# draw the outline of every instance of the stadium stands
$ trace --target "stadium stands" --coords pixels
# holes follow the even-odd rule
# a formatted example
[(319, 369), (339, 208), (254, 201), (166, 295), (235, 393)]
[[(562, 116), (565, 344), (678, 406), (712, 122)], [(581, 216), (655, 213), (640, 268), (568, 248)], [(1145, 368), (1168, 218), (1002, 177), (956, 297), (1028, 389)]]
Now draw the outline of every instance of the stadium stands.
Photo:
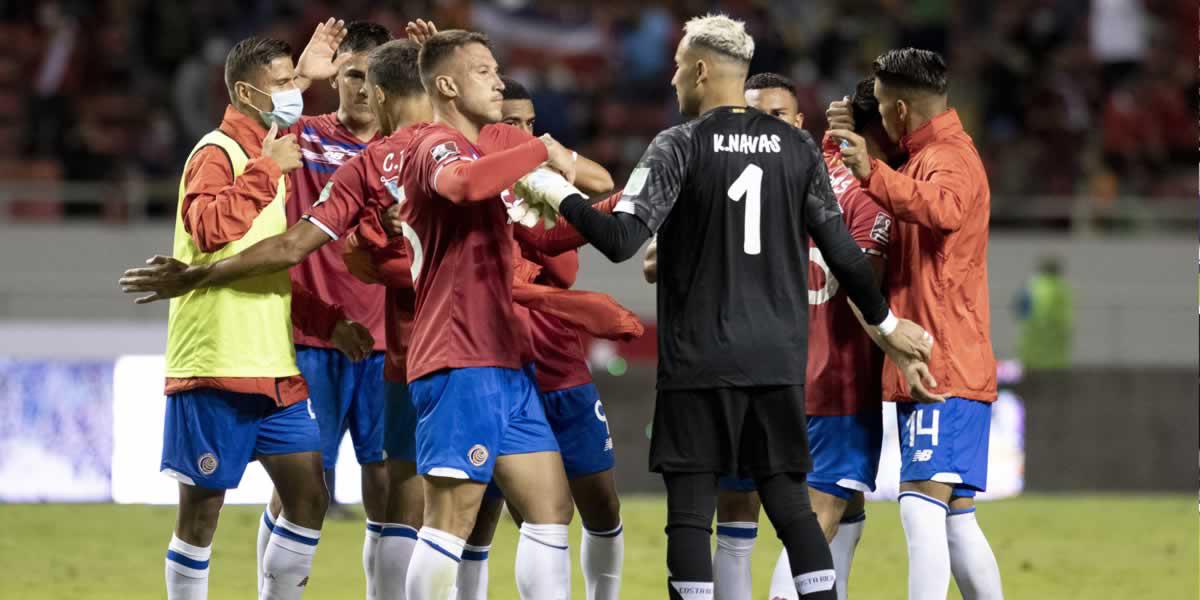
[[(529, 83), (543, 112), (539, 127), (609, 166), (619, 180), (628, 172), (648, 137), (678, 118), (666, 80), (682, 17), (702, 8), (695, 2), (625, 3), (481, 2), (262, 2), (245, 11), (238, 2), (162, 3), (145, 0), (78, 2), (7, 3), (0, 11), (0, 30), (9, 41), (0, 53), (0, 154), (36, 181), (105, 181), (121, 195), (139, 194), (145, 182), (174, 178), (191, 141), (217, 118), (225, 102), (220, 66), (230, 41), (252, 31), (283, 37), (299, 48), (319, 17), (370, 18), (401, 30), (404, 19), (424, 14), (447, 26), (470, 26), (495, 35), (507, 73)], [(957, 75), (951, 97), (977, 141), (989, 169), (997, 214), (1029, 212), (1048, 222), (1074, 212), (1082, 195), (1085, 211), (1131, 213), (1128, 205), (1190, 205), (1197, 155), (1190, 99), (1198, 84), (1193, 63), (1169, 58), (1189, 55), (1197, 14), (1188, 4), (1164, 0), (1087, 2), (1072, 0), (952, 4), (944, 1), (913, 3), (820, 1), (803, 3), (803, 16), (789, 2), (724, 2), (721, 8), (746, 21), (760, 45), (751, 71), (782, 71), (796, 79), (808, 130), (821, 134), (827, 101), (850, 90), (881, 48), (914, 45), (945, 51)], [(173, 195), (154, 195), (132, 208), (108, 206), (92, 197), (59, 199), (43, 187), (35, 200), (55, 200), (48, 206), (17, 205), (4, 211), (25, 221), (77, 217), (113, 220), (169, 215)], [(337, 95), (325, 87), (305, 99), (313, 114), (333, 108)], [(1147, 196), (1164, 200), (1127, 200)]]

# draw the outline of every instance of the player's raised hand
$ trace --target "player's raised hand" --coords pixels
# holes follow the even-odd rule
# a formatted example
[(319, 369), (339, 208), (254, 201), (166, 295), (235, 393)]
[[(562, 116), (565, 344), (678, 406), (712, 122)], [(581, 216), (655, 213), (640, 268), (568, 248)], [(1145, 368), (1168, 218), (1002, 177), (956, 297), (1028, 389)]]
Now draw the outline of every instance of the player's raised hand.
[(544, 134), (539, 138), (546, 146), (549, 158), (548, 157), (547, 165), (562, 174), (568, 183), (574, 183), (575, 177), (575, 155), (563, 146), (548, 134)]
[(347, 31), (345, 21), (331, 18), (317, 25), (313, 35), (298, 60), (296, 66), (296, 72), (298, 77), (310, 80), (320, 80), (329, 79), (335, 76), (341, 66), (351, 58), (351, 53), (344, 53), (335, 57), (337, 49), (345, 38)]
[(829, 129), (841, 129), (854, 131), (854, 121), (849, 98), (844, 96), (843, 99), (831, 102), (826, 112)]
[(294, 134), (288, 134), (281, 138), (277, 138), (278, 128), (277, 124), (272, 124), (263, 141), (262, 155), (270, 158), (275, 161), (283, 173), (289, 173), (301, 166), (301, 153)]
[(928, 332), (915, 322), (905, 319), (899, 319), (897, 327), (888, 335), (882, 336), (893, 352), (910, 359), (924, 362), (930, 359), (933, 343), (933, 338)]
[(203, 268), (193, 267), (176, 259), (160, 255), (155, 255), (146, 261), (148, 266), (128, 269), (124, 272), (118, 283), (124, 293), (140, 294), (149, 292), (149, 295), (135, 299), (135, 304), (145, 304), (182, 295), (196, 288), (203, 275)]
[(408, 22), (405, 29), (408, 39), (420, 45), (422, 45), (431, 37), (438, 32), (436, 26), (430, 21), (426, 21), (418, 18), (417, 20)]
[(354, 362), (360, 361), (368, 357), (374, 346), (374, 340), (369, 330), (364, 326), (352, 320), (343, 320), (336, 323), (329, 341), (340, 351)]
[(898, 365), (906, 381), (911, 397), (919, 403), (938, 403), (947, 401), (946, 395), (936, 394), (930, 390), (937, 387), (937, 382), (930, 372), (926, 363), (922, 361), (903, 361)]
[(872, 158), (868, 152), (865, 138), (847, 129), (831, 129), (828, 133), (831, 137), (841, 142), (840, 151), (843, 164), (861, 181), (866, 181), (870, 176), (872, 164)]

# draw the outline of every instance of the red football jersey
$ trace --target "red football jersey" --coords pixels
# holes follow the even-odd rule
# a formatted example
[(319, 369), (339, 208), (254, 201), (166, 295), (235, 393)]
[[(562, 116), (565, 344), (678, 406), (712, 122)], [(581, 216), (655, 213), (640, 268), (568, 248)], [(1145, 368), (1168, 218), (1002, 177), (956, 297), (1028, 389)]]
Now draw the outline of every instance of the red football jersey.
[[(302, 155), (302, 166), (288, 174), (286, 211), (289, 225), (295, 223), (318, 203), (326, 186), (337, 170), (367, 147), (337, 119), (336, 112), (318, 116), (304, 117), (280, 136), (295, 133)], [(315, 294), (326, 303), (340, 305), (348, 317), (362, 324), (370, 330), (375, 340), (375, 350), (385, 349), (383, 316), (384, 292), (379, 287), (365, 284), (348, 273), (341, 259), (342, 242), (335, 241), (319, 249), (290, 270), (292, 280)], [(294, 339), (296, 344), (328, 348), (334, 347), (327, 341), (307, 335), (295, 328)]]
[[(558, 391), (592, 382), (581, 337), (576, 328), (555, 317), (536, 311), (530, 311), (530, 326), (538, 387), (543, 392)], [(556, 256), (549, 256), (531, 249), (526, 245), (521, 245), (522, 254), (526, 259), (544, 267), (534, 283), (566, 289), (572, 286), (579, 268), (578, 250), (570, 250)]]
[[(882, 399), (882, 377), (883, 354), (864, 331), (849, 305), (847, 295), (830, 272), (818, 248), (810, 242), (809, 301), (809, 351), (806, 380), (806, 411), (808, 415), (831, 416), (853, 415), (863, 411), (879, 411)], [(833, 190), (837, 196), (848, 231), (865, 253), (886, 257), (892, 228), (892, 217), (862, 190), (858, 181), (842, 163), (838, 154), (826, 152), (824, 156)]]
[[(405, 197), (400, 209), (416, 292), (415, 321), (407, 360), (409, 382), (444, 368), (491, 367), (519, 369), (530, 352), (530, 340), (523, 325), (514, 312), (512, 301), (513, 252), (512, 228), (499, 194), (547, 158), (545, 146), (518, 129), (502, 125), (490, 125), (480, 134), (480, 145), (471, 144), (459, 131), (438, 122), (419, 126), (405, 153), (401, 178)], [(485, 154), (481, 147), (510, 149), (498, 152)]]

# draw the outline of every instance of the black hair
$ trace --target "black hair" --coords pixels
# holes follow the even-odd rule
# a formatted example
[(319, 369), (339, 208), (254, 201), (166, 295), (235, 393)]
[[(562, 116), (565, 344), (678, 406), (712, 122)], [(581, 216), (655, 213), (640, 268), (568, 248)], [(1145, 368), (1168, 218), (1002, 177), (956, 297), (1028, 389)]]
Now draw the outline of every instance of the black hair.
[(235, 97), (234, 90), (234, 84), (238, 81), (248, 81), (252, 76), (254, 69), (268, 66), (274, 60), (282, 56), (290, 57), (292, 53), (290, 45), (286, 42), (281, 40), (257, 37), (250, 37), (236, 44), (228, 53), (225, 65), (225, 82), (231, 98)]
[(362, 21), (355, 21), (347, 25), (345, 37), (336, 50), (335, 56), (344, 53), (352, 53), (367, 52), (392, 40), (393, 38), (389, 30), (385, 27), (377, 23)]
[(432, 94), (434, 90), (433, 80), (437, 69), (443, 61), (459, 48), (475, 43), (482, 44), (490, 49), (490, 42), (488, 37), (481, 33), (462, 30), (445, 30), (437, 33), (430, 37), (421, 47), (419, 55), (419, 68), (422, 81), (427, 91)]
[(405, 39), (400, 39), (387, 42), (375, 48), (369, 53), (367, 78), (372, 83), (380, 87), (388, 96), (411, 96), (425, 92), (421, 80), (418, 65), (420, 46), (415, 42)]
[(851, 99), (850, 104), (856, 132), (861, 133), (873, 125), (882, 126), (882, 117), (879, 111), (879, 103), (874, 94), (874, 78), (870, 77), (859, 81), (856, 87), (855, 92)]
[(501, 79), (505, 87), (502, 93), (504, 101), (515, 100), (528, 100), (532, 101), (532, 97), (529, 91), (523, 84), (516, 80), (502, 75)]
[(907, 91), (917, 91), (941, 95), (945, 95), (947, 91), (946, 64), (942, 56), (936, 52), (912, 48), (889, 50), (878, 57), (873, 63), (874, 75), (884, 85)]
[(778, 89), (782, 89), (790, 93), (798, 102), (798, 98), (795, 91), (795, 85), (791, 79), (777, 73), (767, 72), (756, 74), (747, 79), (744, 86), (745, 90)]

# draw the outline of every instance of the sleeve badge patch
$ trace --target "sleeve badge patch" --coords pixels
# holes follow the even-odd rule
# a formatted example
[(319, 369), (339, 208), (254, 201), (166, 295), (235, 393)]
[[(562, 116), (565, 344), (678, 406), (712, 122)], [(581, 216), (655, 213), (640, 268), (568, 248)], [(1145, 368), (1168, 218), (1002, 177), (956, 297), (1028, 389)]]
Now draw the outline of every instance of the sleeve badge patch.
[(452, 141), (446, 142), (434, 147), (431, 151), (432, 158), (434, 159), (435, 163), (439, 163), (448, 158), (459, 155), (459, 151), (455, 142)]

